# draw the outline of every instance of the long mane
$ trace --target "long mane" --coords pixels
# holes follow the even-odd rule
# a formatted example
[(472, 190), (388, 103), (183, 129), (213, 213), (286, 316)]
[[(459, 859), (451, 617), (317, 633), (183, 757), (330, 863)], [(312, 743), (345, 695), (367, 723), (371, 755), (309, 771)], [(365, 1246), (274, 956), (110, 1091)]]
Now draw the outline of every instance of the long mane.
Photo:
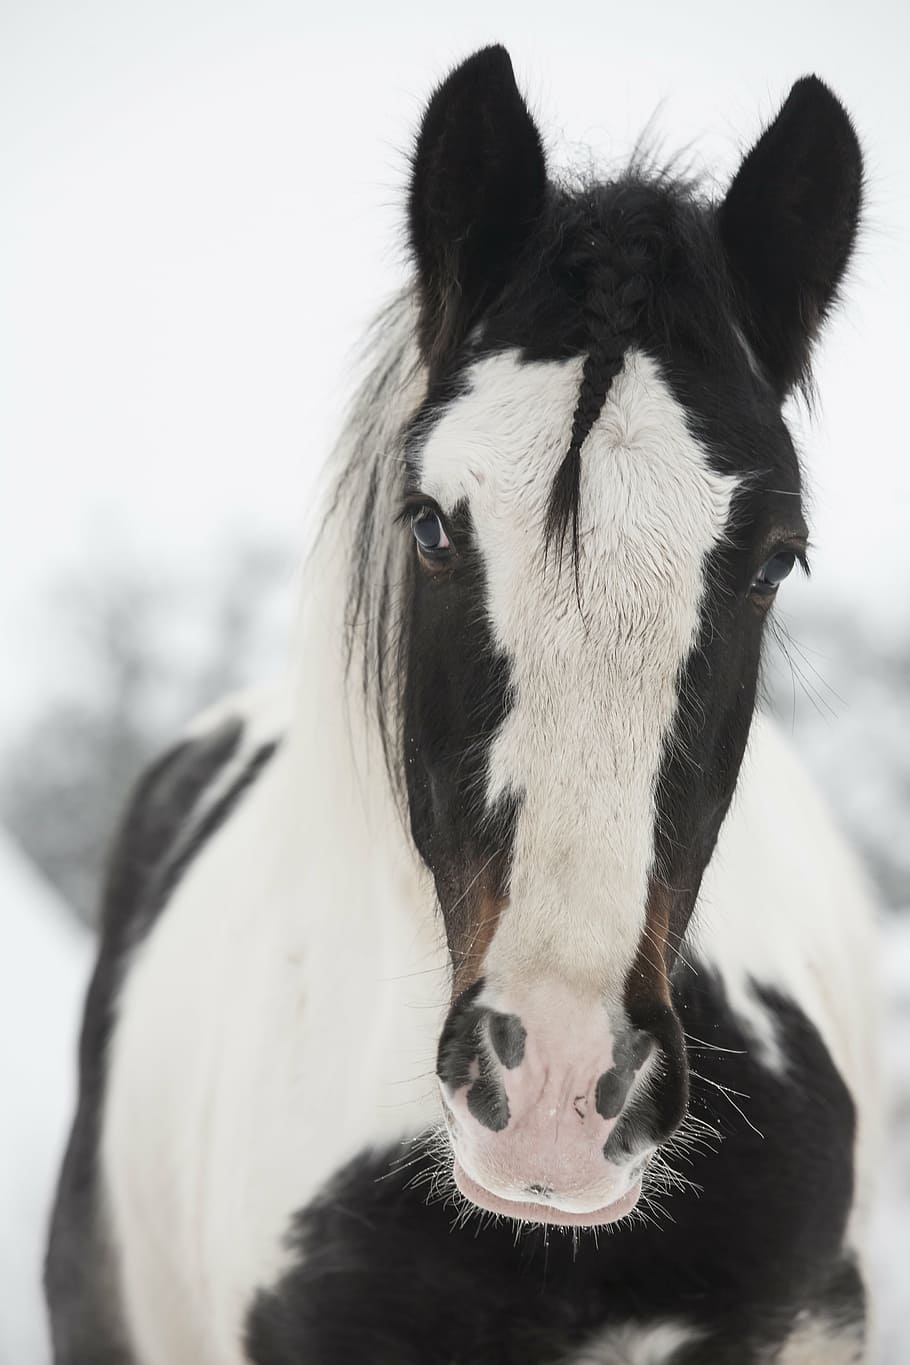
[(369, 329), (362, 352), (366, 374), (355, 396), (331, 461), (332, 482), (322, 532), (334, 533), (336, 520), (344, 516), (351, 550), (345, 596), (344, 641), (347, 680), (375, 722), (385, 761), (396, 792), (403, 796), (398, 726), (403, 676), (400, 659), (405, 646), (408, 543), (398, 524), (405, 467), (404, 439), (408, 424), (427, 391), (427, 372), (419, 353), (417, 334), (417, 302), (414, 288), (403, 289), (386, 304)]

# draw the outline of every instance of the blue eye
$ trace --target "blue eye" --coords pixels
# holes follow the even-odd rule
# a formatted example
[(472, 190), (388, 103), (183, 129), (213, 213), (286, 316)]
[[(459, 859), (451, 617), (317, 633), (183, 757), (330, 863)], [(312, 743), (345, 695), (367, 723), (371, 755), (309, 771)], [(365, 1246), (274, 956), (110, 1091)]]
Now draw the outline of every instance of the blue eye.
[(412, 532), (420, 551), (428, 557), (434, 558), (445, 554), (451, 547), (440, 515), (431, 508), (423, 508), (411, 518)]
[(770, 595), (774, 593), (779, 585), (791, 572), (796, 561), (796, 554), (790, 550), (774, 555), (762, 565), (752, 583), (751, 590), (760, 594)]

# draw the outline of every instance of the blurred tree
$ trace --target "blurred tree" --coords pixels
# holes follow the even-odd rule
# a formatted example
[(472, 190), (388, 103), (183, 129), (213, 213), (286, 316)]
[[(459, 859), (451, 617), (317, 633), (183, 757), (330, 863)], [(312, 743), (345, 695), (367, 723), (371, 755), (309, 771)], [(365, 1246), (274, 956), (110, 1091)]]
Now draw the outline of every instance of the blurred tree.
[(46, 705), (6, 751), (0, 787), (0, 818), (80, 917), (91, 923), (95, 918), (107, 852), (131, 788), (141, 770), (195, 712), (227, 692), (256, 679), (273, 662), (277, 649), (276, 599), (290, 581), (290, 555), (269, 546), (249, 543), (227, 547), (218, 565), (196, 581), (153, 585), (133, 566), (103, 560), (65, 584), (51, 609), (51, 630), (58, 635), (66, 670)]

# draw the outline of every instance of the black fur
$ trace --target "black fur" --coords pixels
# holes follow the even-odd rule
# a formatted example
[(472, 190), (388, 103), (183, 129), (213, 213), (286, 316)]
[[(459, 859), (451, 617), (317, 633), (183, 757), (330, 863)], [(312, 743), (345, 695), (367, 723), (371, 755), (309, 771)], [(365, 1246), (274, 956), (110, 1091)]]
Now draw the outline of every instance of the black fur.
[(779, 114), (745, 158), (718, 213), (721, 238), (733, 268), (745, 331), (762, 365), (780, 392), (785, 392), (807, 375), (810, 343), (833, 302), (852, 251), (859, 221), (863, 180), (862, 157), (855, 129), (840, 102), (817, 77), (809, 76), (797, 81)]
[[(295, 1221), (290, 1237), (299, 1263), (253, 1303), (248, 1322), (248, 1350), (254, 1365), (289, 1365), (369, 1360), (372, 1365), (550, 1365), (588, 1344), (591, 1360), (613, 1365), (626, 1358), (592, 1342), (611, 1326), (667, 1319), (701, 1331), (702, 1340), (673, 1358), (676, 1365), (764, 1365), (803, 1311), (861, 1330), (864, 1296), (855, 1268), (840, 1252), (852, 1194), (853, 1109), (849, 1096), (814, 1028), (791, 1000), (764, 992), (787, 1064), (783, 1076), (765, 1069), (754, 1052), (755, 1041), (727, 1006), (721, 986), (710, 972), (679, 967), (674, 988), (675, 1003), (688, 1033), (717, 1049), (694, 1052), (693, 1113), (715, 1129), (679, 1163), (679, 1171), (702, 1188), (673, 1193), (659, 1227), (632, 1220), (594, 1238), (528, 1228), (516, 1235), (514, 1225), (477, 1216), (462, 1224), (451, 1201), (426, 1199), (430, 1154), (409, 1165), (400, 1152), (362, 1156), (347, 1166)], [(737, 1099), (745, 1119), (709, 1081), (747, 1093)]]
[(237, 752), (244, 731), (240, 720), (228, 720), (209, 735), (182, 743), (162, 757), (139, 782), (114, 848), (103, 901), (100, 950), (85, 1009), (79, 1055), (79, 1102), (60, 1178), (52, 1220), (45, 1278), (56, 1365), (130, 1365), (132, 1358), (126, 1346), (119, 1316), (112, 1254), (106, 1243), (99, 1198), (97, 1161), (108, 1049), (118, 992), (132, 952), (155, 923), (193, 859), (233, 811), (274, 751), (273, 743), (260, 748), (221, 797), (195, 822), (193, 817), (201, 797)]
[(507, 801), (491, 812), (485, 807), (486, 748), (512, 706), (508, 661), (494, 647), (488, 618), (481, 607), (487, 592), (482, 562), (476, 551), (471, 515), (465, 508), (449, 520), (459, 547), (456, 566), (438, 573), (415, 572), (411, 577), (404, 659), (404, 769), (413, 841), (434, 875), (454, 964), (459, 967), (476, 936), (482, 896), (500, 897), (506, 889), (516, 805)]
[(517, 1015), (492, 1011), (488, 1024), (490, 1040), (499, 1062), (508, 1069), (513, 1069), (520, 1065), (523, 1060), (526, 1040), (526, 1030)]
[(516, 85), (509, 56), (502, 46), (483, 49), (459, 66), (435, 92), (426, 110), (414, 154), (409, 203), (410, 235), (421, 287), (421, 334), (427, 357), (432, 359), (460, 342), (505, 279), (543, 204), (547, 189), (546, 169), (539, 135)]
[(646, 1145), (668, 1139), (684, 1119), (689, 1096), (689, 1074), (681, 1023), (674, 1007), (650, 995), (643, 1000), (629, 1000), (627, 991), (626, 1012), (632, 1030), (658, 1049), (655, 1065), (647, 1086), (641, 1086), (626, 1108), (604, 1147), (604, 1155), (619, 1165), (639, 1155)]
[(651, 1052), (653, 1046), (651, 1036), (643, 1030), (632, 1030), (615, 1038), (613, 1045), (613, 1066), (599, 1077), (595, 1091), (595, 1107), (602, 1117), (609, 1119), (616, 1118), (622, 1110), (636, 1074)]

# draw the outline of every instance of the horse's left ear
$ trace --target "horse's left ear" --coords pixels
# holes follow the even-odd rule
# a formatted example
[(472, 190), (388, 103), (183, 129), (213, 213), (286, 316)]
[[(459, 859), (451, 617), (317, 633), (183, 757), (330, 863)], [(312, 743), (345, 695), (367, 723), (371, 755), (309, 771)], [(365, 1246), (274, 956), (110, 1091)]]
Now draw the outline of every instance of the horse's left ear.
[(861, 205), (863, 174), (861, 149), (849, 115), (827, 86), (815, 76), (797, 80), (779, 114), (744, 159), (718, 212), (718, 225), (740, 298), (743, 330), (770, 380), (783, 396), (807, 373), (811, 343), (835, 298), (855, 243)]
[(502, 46), (481, 49), (455, 69), (435, 91), (424, 115), (413, 158), (409, 202), (410, 239), (417, 266), (421, 301), (421, 339), (425, 356), (432, 362), (461, 341), (482, 310), (506, 280), (510, 268), (543, 209), (547, 188), (546, 166), (538, 130), (517, 87), (509, 54)]

